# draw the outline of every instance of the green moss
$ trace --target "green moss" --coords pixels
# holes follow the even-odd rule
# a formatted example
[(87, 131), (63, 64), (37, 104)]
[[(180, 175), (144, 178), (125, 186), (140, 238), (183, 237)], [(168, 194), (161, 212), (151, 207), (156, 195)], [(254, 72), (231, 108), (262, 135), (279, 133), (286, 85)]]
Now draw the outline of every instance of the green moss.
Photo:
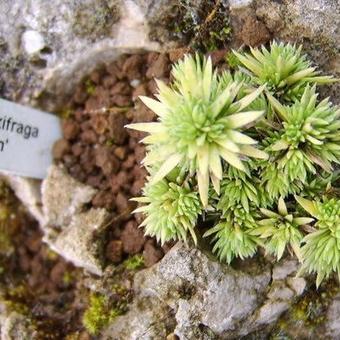
[(85, 312), (83, 316), (83, 324), (89, 333), (94, 335), (99, 333), (101, 329), (108, 325), (110, 321), (111, 321), (122, 312), (117, 309), (109, 307), (109, 302), (106, 296), (94, 294), (90, 296), (90, 302), (89, 306)]
[(93, 3), (89, 3), (83, 2), (75, 3), (75, 7), (71, 20), (73, 32), (77, 35), (81, 37), (88, 37), (94, 39), (99, 37), (110, 33), (113, 24), (119, 20), (120, 16), (119, 3), (116, 1), (100, 0)]
[(89, 79), (88, 78), (85, 82), (85, 88), (88, 95), (93, 95), (95, 91), (96, 87), (93, 81)]
[(124, 314), (128, 308), (128, 304), (131, 300), (132, 296), (130, 291), (123, 286), (118, 284), (114, 284), (109, 294), (105, 295), (92, 293), (89, 298), (89, 305), (84, 313), (83, 318), (83, 324), (89, 333), (95, 335), (97, 334), (118, 316)]
[[(182, 42), (202, 51), (212, 51), (226, 46), (231, 37), (231, 28), (229, 24), (228, 5), (222, 1), (205, 1), (198, 5), (194, 0), (180, 0), (177, 6), (172, 9), (168, 19), (166, 16), (161, 24), (165, 26), (168, 21), (167, 28), (172, 34), (171, 38), (182, 41)], [(176, 20), (173, 19), (174, 13), (176, 13)]]
[(69, 285), (73, 282), (75, 278), (74, 277), (71, 272), (65, 271), (65, 272), (63, 276), (63, 281), (64, 285), (68, 286)]
[(66, 108), (62, 110), (61, 110), (58, 115), (63, 119), (67, 119), (71, 117), (73, 114), (74, 113), (73, 110), (69, 109), (70, 108)]
[(105, 143), (107, 146), (113, 146), (115, 143), (115, 139), (113, 138), (109, 138), (111, 139), (107, 139)]
[(225, 60), (231, 69), (234, 69), (240, 65), (240, 63), (238, 59), (234, 53), (232, 52), (228, 52), (225, 57)]
[(138, 254), (131, 257), (124, 261), (123, 265), (124, 265), (126, 269), (131, 270), (136, 270), (141, 268), (144, 267), (144, 259), (143, 255), (139, 254)]
[(334, 281), (330, 280), (322, 284), (320, 288), (316, 290), (312, 287), (294, 304), (291, 307), (279, 320), (271, 335), (270, 339), (295, 339), (301, 337), (301, 334), (309, 338), (318, 338), (318, 334), (321, 335), (323, 331), (323, 326), (327, 317), (327, 310), (334, 297), (339, 291), (339, 287)]

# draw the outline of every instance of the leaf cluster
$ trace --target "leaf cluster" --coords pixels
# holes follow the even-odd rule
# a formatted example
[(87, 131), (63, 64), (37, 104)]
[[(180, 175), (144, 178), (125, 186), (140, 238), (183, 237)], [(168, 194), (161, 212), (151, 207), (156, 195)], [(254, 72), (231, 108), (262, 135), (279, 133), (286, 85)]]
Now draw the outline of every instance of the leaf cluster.
[[(252, 49), (248, 52), (233, 52), (238, 66), (237, 70), (219, 72), (213, 69), (210, 58), (187, 55), (172, 68), (173, 84), (167, 85), (159, 80), (156, 99), (141, 97), (142, 101), (158, 115), (157, 122), (130, 124), (129, 128), (149, 133), (141, 142), (146, 143), (147, 153), (143, 163), (150, 174), (142, 196), (134, 199), (142, 204), (136, 211), (145, 214), (144, 226), (146, 234), (155, 237), (162, 243), (172, 240), (187, 240), (189, 234), (197, 242), (197, 226), (200, 215), (214, 222), (204, 235), (214, 243), (213, 250), (221, 261), (231, 262), (235, 257), (246, 258), (255, 254), (259, 246), (279, 260), (286, 251), (296, 255), (302, 264), (301, 272), (317, 272), (317, 285), (332, 272), (340, 272), (340, 226), (338, 190), (339, 176), (335, 169), (340, 160), (340, 110), (331, 103), (328, 98), (320, 100), (317, 91), (318, 85), (336, 81), (331, 77), (321, 75), (302, 52), (302, 48), (294, 45), (273, 42), (269, 48), (264, 47)], [(312, 216), (306, 216), (301, 206)]]

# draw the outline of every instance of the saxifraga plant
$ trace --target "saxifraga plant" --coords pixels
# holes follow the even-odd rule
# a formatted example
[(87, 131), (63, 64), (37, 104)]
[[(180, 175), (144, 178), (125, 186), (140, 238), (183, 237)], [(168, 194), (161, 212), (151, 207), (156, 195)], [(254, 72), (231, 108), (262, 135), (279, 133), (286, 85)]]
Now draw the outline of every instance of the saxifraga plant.
[(287, 246), (294, 252), (300, 262), (302, 259), (300, 246), (303, 236), (302, 230), (300, 230), (300, 226), (310, 224), (315, 219), (307, 217), (297, 217), (290, 213), (289, 214), (286, 204), (281, 196), (278, 201), (277, 212), (272, 211), (264, 208), (260, 208), (261, 213), (265, 218), (257, 221), (257, 227), (250, 233), (252, 234), (266, 240), (265, 245), (266, 251), (276, 256), (278, 261), (280, 260)]
[(263, 115), (264, 111), (248, 111), (247, 107), (256, 99), (263, 90), (264, 86), (254, 90), (240, 99), (237, 98), (244, 84), (224, 74), (219, 75), (213, 70), (210, 58), (201, 60), (197, 54), (196, 57), (187, 56), (173, 67), (172, 73), (174, 80), (173, 86), (169, 87), (160, 81), (156, 81), (160, 92), (156, 95), (158, 101), (147, 97), (141, 97), (142, 101), (158, 115), (158, 122), (129, 124), (129, 128), (149, 133), (150, 135), (143, 139), (144, 144), (148, 144), (148, 153), (143, 162), (147, 166), (153, 166), (162, 163), (155, 175), (151, 177), (151, 183), (154, 184), (161, 180), (176, 167), (184, 168), (189, 174), (196, 176), (199, 191), (203, 206), (207, 208), (208, 202), (209, 178), (218, 193), (222, 177), (223, 169), (222, 160), (243, 171), (244, 167), (240, 157), (242, 155), (253, 157), (266, 158), (266, 153), (251, 146), (257, 143), (254, 139), (241, 132), (241, 128), (255, 123), (257, 119)]
[(304, 245), (302, 248), (302, 252), (303, 262), (299, 273), (317, 273), (316, 285), (319, 286), (323, 279), (328, 277), (332, 272), (336, 272), (340, 281), (340, 200), (335, 198), (324, 198), (317, 201), (313, 201), (297, 196), (296, 199), (299, 203), (311, 216), (315, 217), (316, 221), (314, 227), (314, 231), (304, 237)]
[(307, 56), (302, 54), (302, 45), (298, 48), (294, 45), (274, 42), (271, 43), (269, 50), (264, 45), (260, 48), (250, 48), (250, 53), (241, 54), (243, 53), (234, 52), (240, 63), (246, 68), (246, 72), (251, 76), (254, 82), (261, 85), (266, 83), (266, 88), (278, 98), (290, 102), (301, 98), (305, 87), (308, 83), (323, 84), (335, 81), (329, 76), (320, 76), (318, 71), (312, 65)]
[(135, 210), (135, 212), (140, 212), (144, 213), (146, 217), (140, 226), (145, 226), (145, 234), (156, 238), (161, 244), (173, 240), (182, 240), (187, 242), (187, 234), (190, 233), (195, 243), (197, 242), (194, 230), (198, 217), (202, 210), (201, 203), (198, 196), (198, 193), (193, 190), (188, 182), (183, 183), (183, 185), (179, 185), (164, 178), (155, 184), (147, 184), (144, 189), (144, 196), (133, 199), (136, 201), (145, 204)]
[[(149, 173), (142, 197), (134, 199), (142, 204), (136, 211), (144, 214), (145, 233), (156, 238), (162, 244), (170, 240), (182, 240), (187, 242), (188, 234), (197, 243), (198, 222), (201, 216), (210, 226), (203, 236), (209, 237), (214, 244), (212, 249), (221, 261), (229, 263), (236, 257), (243, 259), (254, 255), (259, 246), (280, 260), (286, 251), (296, 255), (302, 264), (300, 273), (317, 273), (317, 285), (333, 272), (338, 272), (340, 279), (340, 236), (339, 171), (334, 170), (340, 161), (340, 110), (332, 105), (328, 99), (319, 100), (315, 85), (333, 82), (332, 77), (320, 75), (299, 48), (294, 45), (273, 42), (269, 48), (250, 49), (251, 54), (234, 52), (239, 62), (238, 70), (218, 72), (214, 70), (210, 59), (188, 56), (174, 65), (172, 72), (173, 83), (169, 85), (157, 80), (158, 91), (155, 100), (144, 96), (140, 98), (158, 117), (156, 122), (131, 124), (127, 127), (149, 133), (143, 140), (146, 145), (147, 153), (143, 163)], [(297, 200), (313, 217), (307, 217), (292, 195), (297, 195)]]

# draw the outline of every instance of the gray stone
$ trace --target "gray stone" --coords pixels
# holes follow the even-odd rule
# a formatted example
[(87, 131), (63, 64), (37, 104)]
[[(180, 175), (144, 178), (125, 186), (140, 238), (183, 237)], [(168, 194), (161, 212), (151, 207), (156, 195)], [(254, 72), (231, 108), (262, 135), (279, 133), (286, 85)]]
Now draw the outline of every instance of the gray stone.
[(59, 234), (57, 236), (50, 234), (45, 235), (45, 240), (51, 248), (66, 259), (72, 262), (77, 266), (81, 267), (92, 273), (98, 275), (102, 275), (103, 271), (103, 265), (104, 261), (103, 256), (103, 234), (105, 231), (110, 214), (104, 209), (90, 209), (89, 211), (82, 213), (73, 216), (71, 223)]
[(269, 301), (271, 302), (267, 303), (261, 307), (258, 313), (256, 323), (257, 326), (266, 325), (273, 323), (279, 318), (279, 316), (289, 308), (289, 303), (285, 301)]
[(273, 280), (282, 280), (286, 278), (288, 276), (297, 271), (298, 267), (298, 262), (294, 259), (285, 259), (274, 265), (273, 272), (272, 274)]
[(16, 195), (26, 207), (30, 214), (42, 225), (46, 222), (42, 211), (41, 204), (41, 194), (40, 190), (41, 182), (40, 180), (33, 179), (7, 174), (9, 173), (0, 173), (1, 175), (12, 189)]
[(82, 211), (85, 205), (90, 202), (96, 192), (95, 189), (87, 185), (82, 184), (66, 173), (66, 171), (61, 166), (53, 165), (49, 168), (47, 178), (43, 181), (42, 188), (42, 202), (45, 221), (45, 225), (64, 227), (69, 224), (74, 216)]
[(45, 46), (44, 38), (43, 37), (39, 32), (32, 30), (26, 30), (22, 35), (22, 40), (23, 46), (25, 50), (28, 54), (33, 54), (41, 51)]
[(55, 251), (66, 259), (94, 274), (101, 276), (104, 262), (103, 255), (103, 236), (105, 232), (110, 215), (105, 209), (93, 209), (87, 210), (86, 204), (90, 202), (96, 192), (92, 187), (82, 184), (66, 173), (63, 167), (52, 165), (49, 170), (47, 178), (43, 181), (42, 188), (42, 200), (44, 216), (44, 222), (41, 226), (44, 232), (44, 241)]
[(183, 17), (184, 25), (188, 25), (187, 21), (194, 24), (202, 13), (202, 9), (207, 2), (204, 0), (188, 0), (184, 2), (180, 0), (160, 0), (156, 1), (150, 0), (135, 0), (135, 1), (141, 9), (145, 17), (145, 20), (148, 25), (151, 39), (159, 41), (169, 47), (173, 47), (177, 45), (176, 40), (183, 38), (182, 34), (186, 32), (176, 31), (176, 24), (180, 25), (179, 18)]
[[(170, 329), (181, 339), (211, 339), (218, 337), (229, 339), (246, 335), (275, 322), (280, 316), (293, 302), (297, 293), (287, 285), (285, 280), (288, 275), (296, 275), (289, 269), (284, 270), (285, 275), (281, 275), (282, 279), (272, 280), (269, 265), (263, 267), (259, 270), (258, 266), (256, 271), (245, 272), (217, 262), (210, 259), (198, 249), (191, 249), (178, 242), (166, 255), (160, 262), (153, 267), (137, 273), (134, 279), (135, 298), (127, 314), (116, 319), (104, 332), (104, 339), (154, 339), (165, 338), (164, 332), (159, 331)], [(174, 325), (172, 329), (169, 325)]]
[(144, 18), (139, 7), (131, 0), (89, 0), (79, 1), (57, 0), (52, 2), (43, 0), (0, 0), (0, 52), (1, 56), (0, 71), (0, 95), (8, 99), (43, 107), (44, 109), (52, 111), (64, 104), (67, 96), (71, 94), (74, 87), (81, 79), (99, 64), (112, 62), (119, 54), (116, 49), (142, 48), (159, 49), (156, 43), (151, 44), (148, 38), (148, 28), (144, 23)]
[(328, 309), (327, 316), (327, 320), (325, 329), (327, 330), (327, 335), (331, 337), (333, 339), (339, 339), (340, 337), (340, 294), (337, 294), (330, 305)]
[(306, 288), (307, 283), (305, 279), (301, 277), (292, 277), (287, 279), (287, 283), (291, 289), (293, 289), (298, 296), (302, 294)]
[(13, 311), (11, 312), (7, 310), (4, 306), (1, 306), (0, 319), (0, 340), (27, 340), (36, 339), (37, 335), (32, 324), (30, 324), (30, 320), (25, 316)]
[(243, 8), (250, 6), (253, 4), (253, 0), (229, 0), (230, 8), (231, 10)]

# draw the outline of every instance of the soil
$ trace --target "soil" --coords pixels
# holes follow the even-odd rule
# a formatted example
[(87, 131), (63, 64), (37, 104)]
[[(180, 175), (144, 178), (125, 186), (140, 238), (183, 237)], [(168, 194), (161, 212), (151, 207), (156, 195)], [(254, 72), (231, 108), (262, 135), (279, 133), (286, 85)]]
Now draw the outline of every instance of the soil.
[[(0, 206), (2, 214), (0, 218), (1, 226), (0, 287), (0, 302), (1, 310), (6, 309), (17, 312), (26, 316), (35, 332), (36, 339), (64, 339), (68, 334), (77, 333), (80, 339), (87, 340), (89, 336), (82, 326), (82, 318), (83, 312), (87, 305), (87, 289), (82, 286), (82, 271), (78, 269), (50, 250), (42, 241), (42, 235), (37, 223), (27, 213), (23, 207), (15, 198), (8, 188), (4, 189), (3, 183), (1, 181)], [(6, 196), (2, 195), (4, 190), (6, 191)]]
[(145, 155), (145, 147), (138, 142), (143, 138), (143, 133), (126, 129), (124, 125), (134, 122), (147, 122), (155, 120), (155, 114), (144, 105), (138, 97), (142, 95), (152, 96), (156, 92), (155, 77), (169, 83), (171, 62), (182, 56), (184, 51), (179, 50), (170, 54), (150, 52), (145, 54), (125, 55), (110, 65), (98, 69), (93, 72), (80, 84), (67, 108), (68, 117), (64, 119), (62, 124), (63, 138), (54, 145), (53, 155), (56, 162), (64, 164), (69, 174), (78, 180), (99, 190), (91, 202), (93, 207), (104, 207), (115, 215), (115, 223), (109, 229), (105, 254), (109, 263), (120, 264), (126, 257), (139, 253), (143, 253), (145, 265), (150, 266), (159, 261), (163, 256), (169, 245), (164, 248), (156, 244), (155, 240), (143, 236), (143, 230), (138, 227), (142, 220), (142, 216), (130, 214), (137, 206), (128, 199), (140, 195), (147, 175), (146, 170), (141, 166), (141, 162)]
[[(112, 64), (100, 68), (91, 73), (79, 86), (65, 111), (67, 115), (62, 124), (63, 138), (54, 145), (53, 155), (57, 163), (62, 163), (72, 177), (99, 190), (91, 202), (92, 206), (106, 208), (116, 216), (115, 223), (111, 227), (107, 238), (106, 257), (109, 262), (117, 264), (121, 262), (129, 255), (143, 253), (145, 265), (150, 266), (159, 261), (170, 246), (162, 247), (156, 244), (155, 240), (143, 236), (143, 231), (137, 227), (142, 221), (143, 216), (131, 214), (136, 205), (128, 199), (141, 194), (147, 173), (145, 169), (141, 166), (141, 162), (145, 155), (145, 147), (138, 142), (144, 137), (143, 133), (126, 129), (124, 126), (129, 123), (152, 121), (156, 119), (155, 114), (144, 105), (138, 97), (142, 95), (153, 97), (157, 90), (154, 78), (160, 79), (168, 84), (170, 80), (171, 64), (181, 58), (188, 50), (179, 48), (168, 53), (149, 52), (144, 54), (124, 55)], [(211, 53), (214, 65), (224, 65), (225, 50), (220, 50)]]

